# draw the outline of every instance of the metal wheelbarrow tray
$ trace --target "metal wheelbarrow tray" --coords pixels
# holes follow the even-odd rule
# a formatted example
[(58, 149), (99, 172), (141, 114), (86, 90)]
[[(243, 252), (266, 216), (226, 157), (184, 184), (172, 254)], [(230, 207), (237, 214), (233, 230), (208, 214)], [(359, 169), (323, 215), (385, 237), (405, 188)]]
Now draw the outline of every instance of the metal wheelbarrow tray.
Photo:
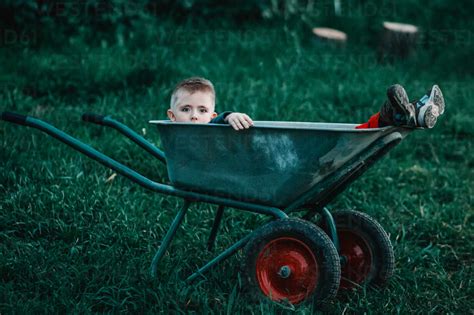
[[(389, 238), (381, 226), (368, 215), (355, 211), (338, 211), (331, 213), (325, 206), (377, 160), (403, 139), (413, 128), (391, 127), (371, 129), (355, 129), (355, 124), (280, 122), (257, 121), (252, 128), (237, 132), (227, 125), (178, 123), (167, 121), (149, 121), (158, 127), (164, 152), (157, 148), (126, 126), (108, 116), (84, 113), (83, 120), (116, 129), (167, 165), (171, 186), (153, 181), (39, 119), (14, 113), (3, 112), (1, 118), (6, 121), (39, 129), (146, 188), (160, 193), (183, 198), (183, 206), (178, 212), (153, 259), (150, 272), (155, 278), (158, 264), (171, 242), (191, 203), (199, 201), (219, 205), (208, 241), (208, 249), (212, 250), (225, 207), (229, 207), (270, 216), (274, 219), (238, 241), (187, 278), (190, 282), (244, 247), (243, 277), (253, 295), (280, 302), (284, 301), (295, 304), (311, 300), (322, 302), (334, 297), (339, 288), (347, 289), (364, 284), (383, 284), (393, 274), (394, 262), (393, 250)], [(310, 219), (316, 213), (322, 214), (318, 226), (306, 220), (289, 218), (288, 213), (301, 210), (307, 211), (303, 219)]]
[(338, 171), (342, 171), (347, 177), (363, 156), (378, 154), (381, 148), (398, 143), (406, 134), (408, 130), (399, 128), (357, 129), (355, 124), (286, 122), (256, 121), (254, 128), (237, 132), (227, 125), (178, 123), (167, 121), (149, 121), (158, 127), (167, 158), (168, 176), (173, 185), (181, 188), (284, 209), (290, 206), (307, 192), (311, 192), (310, 199), (306, 201), (311, 204), (318, 200), (318, 192), (324, 190), (328, 177)]

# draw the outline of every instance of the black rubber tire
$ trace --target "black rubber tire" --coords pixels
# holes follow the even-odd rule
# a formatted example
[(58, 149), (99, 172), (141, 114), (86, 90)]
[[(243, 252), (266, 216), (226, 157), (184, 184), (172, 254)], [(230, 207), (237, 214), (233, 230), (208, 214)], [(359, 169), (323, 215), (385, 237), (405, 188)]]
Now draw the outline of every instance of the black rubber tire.
[(290, 219), (282, 219), (271, 222), (254, 231), (252, 237), (244, 248), (243, 279), (248, 293), (254, 298), (260, 301), (270, 301), (270, 297), (265, 295), (258, 283), (256, 272), (257, 268), (256, 263), (261, 252), (270, 241), (283, 237), (290, 237), (304, 243), (312, 252), (317, 262), (317, 266), (319, 271), (316, 285), (313, 291), (304, 298), (305, 299), (294, 304), (301, 304), (305, 302), (313, 301), (317, 304), (328, 301), (336, 296), (340, 280), (340, 260), (336, 248), (324, 231), (312, 223), (301, 219), (292, 218)]
[[(343, 229), (348, 230), (357, 235), (365, 240), (369, 247), (373, 257), (369, 273), (366, 279), (358, 284), (362, 285), (382, 286), (388, 281), (393, 274), (394, 270), (395, 261), (393, 248), (388, 235), (383, 228), (375, 219), (364, 213), (353, 210), (340, 210), (332, 213), (338, 231)], [(342, 252), (342, 269), (341, 267), (342, 278), (346, 274), (345, 270), (343, 254)], [(320, 225), (324, 231), (329, 232), (324, 221), (321, 218)], [(340, 289), (343, 289), (343, 284)]]

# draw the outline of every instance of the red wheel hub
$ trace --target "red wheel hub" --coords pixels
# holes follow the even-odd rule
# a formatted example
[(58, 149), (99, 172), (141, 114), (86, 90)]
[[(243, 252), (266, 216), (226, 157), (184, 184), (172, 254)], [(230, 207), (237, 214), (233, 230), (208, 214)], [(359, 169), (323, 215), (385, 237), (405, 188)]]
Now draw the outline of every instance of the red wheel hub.
[(303, 242), (295, 238), (287, 237), (282, 237), (273, 240), (266, 245), (260, 253), (256, 262), (256, 275), (259, 286), (265, 295), (276, 301), (287, 299), (292, 303), (296, 304), (302, 301), (313, 292), (316, 287), (319, 272), (318, 263), (311, 249)]
[(349, 289), (355, 286), (355, 284), (360, 284), (366, 280), (371, 270), (373, 259), (373, 255), (369, 245), (362, 236), (349, 230), (339, 229), (338, 234), (340, 245), (340, 254), (344, 260), (341, 270), (341, 279), (340, 288), (345, 289)]

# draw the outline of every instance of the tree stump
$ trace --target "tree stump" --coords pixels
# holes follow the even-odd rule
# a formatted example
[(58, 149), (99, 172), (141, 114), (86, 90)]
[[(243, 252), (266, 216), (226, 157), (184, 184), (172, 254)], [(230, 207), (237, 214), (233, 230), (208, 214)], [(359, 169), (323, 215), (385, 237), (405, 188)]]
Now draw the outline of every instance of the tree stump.
[(388, 57), (391, 58), (397, 57), (398, 58), (404, 59), (410, 56), (415, 50), (418, 38), (418, 27), (410, 24), (406, 24), (391, 22), (383, 22), (383, 28), (384, 28), (381, 41), (379, 48), (379, 59), (383, 60)]
[(345, 45), (347, 41), (347, 35), (343, 32), (335, 29), (319, 27), (317, 27), (312, 29), (312, 31), (315, 36), (317, 43), (327, 43), (330, 45), (340, 47), (346, 46)]

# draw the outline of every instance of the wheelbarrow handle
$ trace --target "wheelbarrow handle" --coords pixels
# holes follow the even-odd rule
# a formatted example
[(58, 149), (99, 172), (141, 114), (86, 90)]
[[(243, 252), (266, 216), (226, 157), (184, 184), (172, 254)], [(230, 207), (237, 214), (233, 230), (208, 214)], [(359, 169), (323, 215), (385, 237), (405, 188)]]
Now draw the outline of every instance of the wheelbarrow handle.
[(95, 114), (93, 113), (84, 113), (82, 116), (82, 120), (86, 122), (90, 122), (101, 125), (105, 125), (104, 120), (107, 116)]
[(114, 119), (109, 115), (100, 115), (92, 113), (84, 113), (82, 116), (82, 120), (86, 122), (91, 122), (99, 125), (111, 127), (115, 129), (130, 139), (144, 149), (157, 158), (162, 162), (166, 164), (166, 158), (164, 152), (159, 149), (149, 142), (139, 134), (135, 132), (127, 126), (118, 121)]
[(198, 201), (216, 204), (225, 206), (273, 216), (276, 219), (283, 219), (289, 217), (280, 209), (238, 200), (232, 199), (179, 189), (173, 186), (153, 181), (130, 168), (118, 162), (68, 134), (41, 120), (31, 116), (25, 116), (9, 112), (4, 112), (0, 115), (2, 119), (13, 123), (20, 124), (38, 129), (53, 137), (85, 155), (131, 180), (136, 183), (146, 188), (156, 192), (181, 198), (192, 201)]
[(23, 125), (27, 126), (27, 121), (28, 116), (23, 115), (11, 112), (2, 112), (1, 117), (2, 120), (10, 122), (17, 124)]

